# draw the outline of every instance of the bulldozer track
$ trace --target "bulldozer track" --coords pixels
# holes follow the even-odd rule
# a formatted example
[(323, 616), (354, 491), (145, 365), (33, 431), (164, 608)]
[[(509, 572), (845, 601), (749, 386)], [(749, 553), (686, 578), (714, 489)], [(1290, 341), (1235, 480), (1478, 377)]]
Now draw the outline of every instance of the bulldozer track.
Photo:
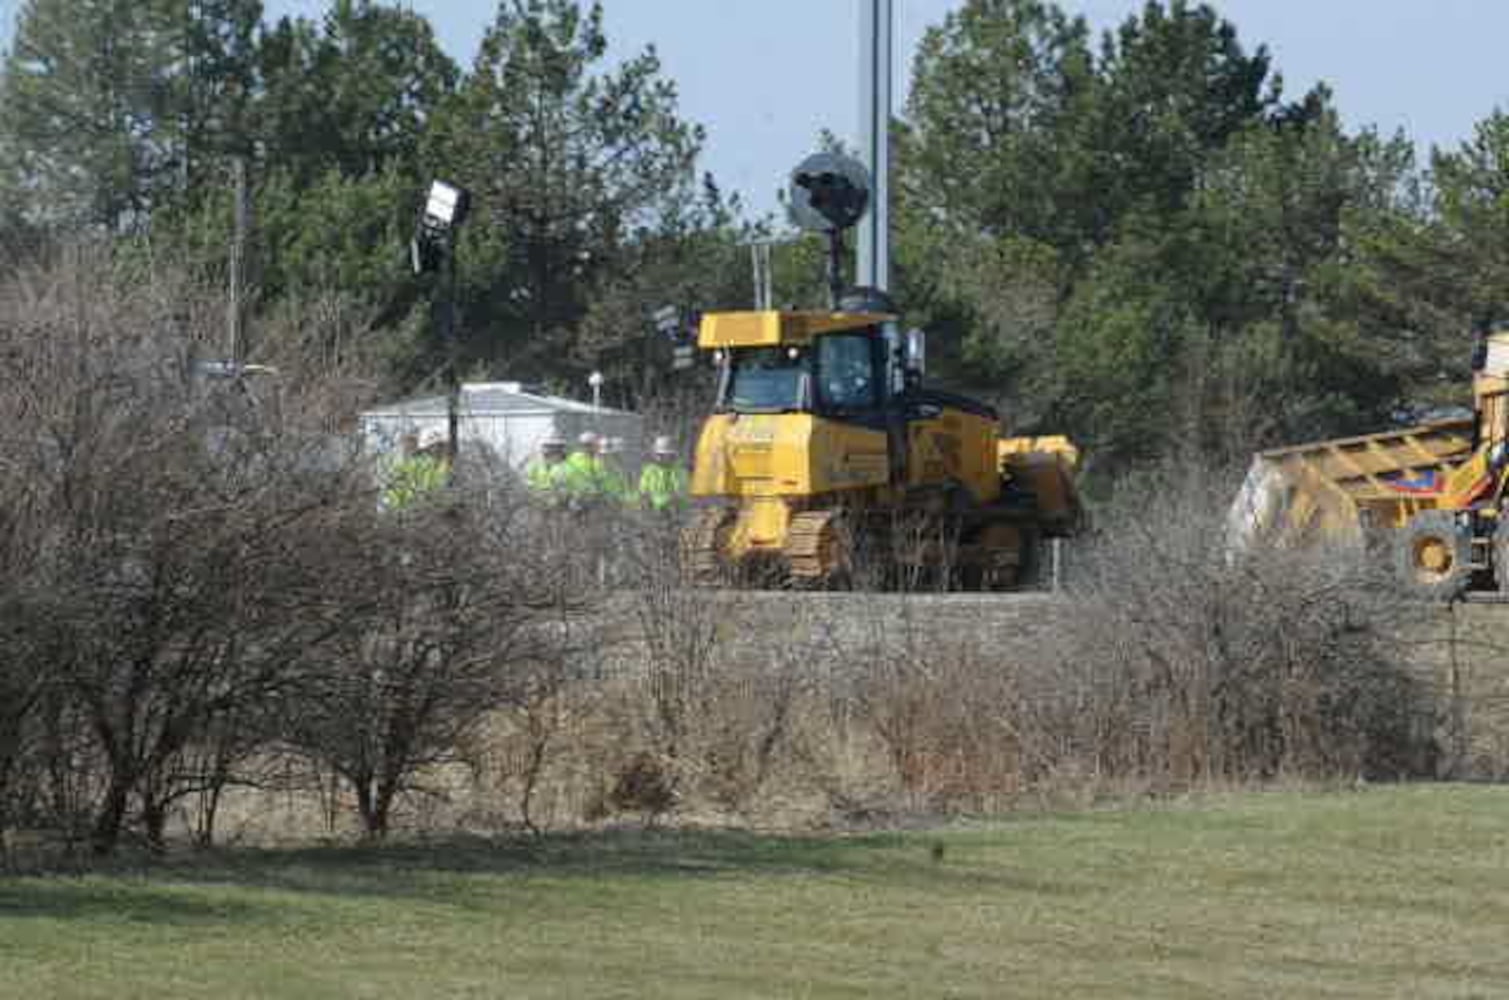
[(724, 510), (705, 510), (698, 512), (682, 533), (683, 564), (689, 584), (703, 586), (715, 586), (723, 582), (726, 574), (721, 551), (724, 534), (729, 530), (732, 517)]
[(839, 512), (831, 510), (799, 512), (791, 518), (784, 554), (787, 560), (790, 574), (793, 578), (806, 581), (823, 581), (831, 578), (845, 569), (846, 559), (845, 546)]

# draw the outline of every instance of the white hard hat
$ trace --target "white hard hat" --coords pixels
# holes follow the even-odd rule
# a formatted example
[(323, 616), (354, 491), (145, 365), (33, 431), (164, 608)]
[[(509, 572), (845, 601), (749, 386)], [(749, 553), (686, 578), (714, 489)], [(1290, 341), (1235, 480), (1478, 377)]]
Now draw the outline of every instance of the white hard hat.
[(656, 437), (653, 442), (652, 450), (652, 454), (661, 455), (671, 455), (675, 454), (675, 448), (670, 437), (665, 435), (661, 435)]
[(563, 449), (567, 446), (564, 438), (557, 434), (551, 434), (542, 441), (540, 446), (542, 450), (552, 450)]
[(578, 443), (583, 446), (589, 447), (595, 445), (598, 440), (598, 435), (591, 431), (584, 431), (578, 437)]
[(422, 450), (436, 446), (446, 442), (448, 433), (440, 428), (430, 427), (422, 430), (419, 434), (417, 440), (417, 447)]

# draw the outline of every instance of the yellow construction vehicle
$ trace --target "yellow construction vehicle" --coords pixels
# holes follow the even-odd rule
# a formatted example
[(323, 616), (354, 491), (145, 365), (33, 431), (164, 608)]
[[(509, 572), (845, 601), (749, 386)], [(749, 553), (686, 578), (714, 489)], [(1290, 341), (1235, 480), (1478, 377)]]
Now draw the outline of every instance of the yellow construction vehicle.
[(1071, 534), (1081, 518), (1073, 479), (1079, 453), (1064, 437), (1000, 439), (996, 411), (977, 401), (921, 386), (921, 334), (895, 337), (895, 316), (873, 295), (831, 311), (762, 311), (707, 314), (700, 325), (699, 348), (715, 352), (719, 381), (716, 411), (704, 424), (696, 452), (690, 492), (700, 503), (684, 536), (684, 549), (693, 578), (706, 583), (751, 574), (809, 584), (930, 582), (940, 586), (1011, 587), (1031, 576), (1040, 539)]
[(1509, 592), (1509, 521), (1504, 517), (1509, 460), (1509, 330), (1485, 328), (1478, 331), (1473, 361), (1473, 415), (1375, 434), (1275, 449), (1257, 454), (1230, 513), (1229, 538), (1235, 550), (1262, 544), (1301, 546), (1323, 542), (1365, 544), (1390, 557), (1402, 589), (1414, 597), (1448, 601), (1483, 591)]
[(924, 347), (920, 330), (899, 336), (894, 309), (885, 294), (864, 288), (841, 295), (842, 234), (865, 212), (869, 184), (863, 167), (841, 155), (824, 153), (806, 159), (793, 175), (790, 203), (797, 223), (827, 233), (830, 309), (711, 313), (702, 318), (697, 346), (715, 356), (719, 380), (715, 412), (704, 422), (689, 488), (698, 506), (682, 540), (685, 559), (693, 579), (703, 582), (753, 578), (822, 586), (835, 584), (1005, 588), (1031, 578), (1039, 540), (1073, 533), (1081, 518), (1074, 478), (1079, 453), (1064, 437), (1000, 439), (998, 413), (979, 401), (923, 387)]

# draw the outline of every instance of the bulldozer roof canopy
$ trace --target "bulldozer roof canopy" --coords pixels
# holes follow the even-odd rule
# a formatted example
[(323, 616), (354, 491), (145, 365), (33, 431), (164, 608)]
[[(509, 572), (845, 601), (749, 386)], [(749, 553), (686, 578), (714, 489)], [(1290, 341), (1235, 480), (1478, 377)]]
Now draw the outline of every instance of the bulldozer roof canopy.
[(896, 315), (884, 313), (853, 313), (822, 311), (744, 311), (709, 313), (703, 316), (697, 344), (703, 348), (762, 347), (809, 344), (818, 335), (860, 329), (895, 320)]

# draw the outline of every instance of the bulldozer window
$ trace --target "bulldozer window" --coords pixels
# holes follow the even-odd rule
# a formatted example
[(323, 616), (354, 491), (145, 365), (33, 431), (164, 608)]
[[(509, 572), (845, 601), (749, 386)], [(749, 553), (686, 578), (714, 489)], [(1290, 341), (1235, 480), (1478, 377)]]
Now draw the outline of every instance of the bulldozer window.
[(804, 409), (808, 393), (806, 387), (810, 371), (810, 361), (805, 351), (794, 352), (786, 348), (760, 348), (734, 351), (725, 406), (737, 412), (780, 412)]
[(822, 407), (827, 410), (848, 412), (876, 408), (878, 383), (874, 360), (874, 338), (867, 334), (826, 335), (819, 340), (818, 357), (818, 371)]

